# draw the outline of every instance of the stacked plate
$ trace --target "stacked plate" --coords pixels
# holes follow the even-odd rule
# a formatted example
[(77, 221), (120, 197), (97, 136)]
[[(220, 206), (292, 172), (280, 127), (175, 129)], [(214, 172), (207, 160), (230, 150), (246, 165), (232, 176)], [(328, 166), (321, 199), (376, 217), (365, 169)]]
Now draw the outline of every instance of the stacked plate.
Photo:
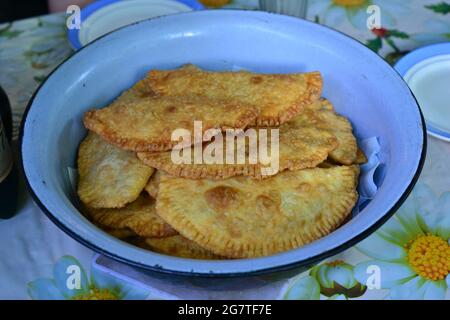
[(178, 13), (203, 9), (203, 6), (195, 0), (100, 0), (94, 2), (88, 6), (81, 10), (81, 24), (79, 29), (73, 29), (68, 31), (68, 38), (72, 47), (77, 50), (96, 39), (110, 32), (122, 27), (133, 23), (151, 18)]
[(428, 134), (435, 137), (450, 142), (450, 43), (437, 44), (421, 48), (412, 52), (401, 59), (395, 66), (398, 72), (402, 75), (417, 99), (426, 120), (427, 130)]

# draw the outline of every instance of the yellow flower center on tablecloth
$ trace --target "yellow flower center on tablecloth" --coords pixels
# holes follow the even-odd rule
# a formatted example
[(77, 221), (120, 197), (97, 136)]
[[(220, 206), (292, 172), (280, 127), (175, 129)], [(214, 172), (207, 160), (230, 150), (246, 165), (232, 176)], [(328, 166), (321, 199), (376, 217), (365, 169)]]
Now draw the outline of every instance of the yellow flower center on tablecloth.
[(72, 298), (74, 300), (119, 300), (117, 296), (113, 294), (110, 290), (106, 289), (104, 289), (92, 288), (88, 294), (79, 295)]
[(211, 7), (218, 7), (223, 6), (230, 3), (232, 1), (230, 0), (200, 0), (200, 2), (206, 6)]
[(363, 6), (361, 5), (365, 4), (366, 0), (332, 0), (333, 3), (338, 6), (346, 7), (347, 8)]
[(426, 279), (435, 281), (445, 279), (450, 272), (450, 245), (443, 239), (434, 235), (421, 235), (411, 242), (411, 243), (408, 247), (408, 259), (409, 263), (416, 273)]

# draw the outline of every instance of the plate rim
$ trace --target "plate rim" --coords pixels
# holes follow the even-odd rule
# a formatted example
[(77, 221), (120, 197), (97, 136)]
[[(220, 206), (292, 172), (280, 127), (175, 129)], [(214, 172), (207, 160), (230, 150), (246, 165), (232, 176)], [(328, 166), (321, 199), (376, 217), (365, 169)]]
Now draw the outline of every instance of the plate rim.
[[(30, 109), (37, 94), (53, 73), (57, 71), (71, 56), (63, 60), (46, 78), (38, 87), (29, 101), (24, 112), (20, 127), (19, 140), (19, 151), (20, 169), (25, 179), (27, 188), (34, 200), (51, 221), (67, 234), (83, 245), (94, 251), (116, 260), (141, 269), (163, 274), (187, 277), (208, 278), (230, 278), (256, 276), (266, 275), (290, 270), (298, 268), (311, 266), (327, 258), (343, 251), (353, 246), (367, 237), (374, 232), (392, 216), (400, 207), (412, 191), (422, 171), (426, 159), (427, 143), (427, 137), (424, 117), (417, 100), (399, 72), (385, 60), (355, 39), (348, 35), (340, 31), (324, 25), (318, 24), (308, 20), (303, 21), (338, 33), (352, 42), (363, 47), (376, 57), (396, 74), (399, 80), (403, 82), (408, 89), (415, 102), (420, 119), (423, 139), (422, 141), (420, 157), (411, 180), (399, 198), (388, 211), (383, 213), (382, 217), (377, 220), (369, 227), (351, 238), (341, 245), (302, 260), (291, 263), (253, 270), (238, 272), (226, 272), (216, 273), (208, 272), (182, 271), (164, 268), (139, 262), (125, 258), (101, 248), (78, 235), (67, 227), (55, 216), (47, 208), (36, 195), (25, 172), (25, 167), (23, 155), (23, 142), (25, 126)], [(224, 9), (218, 10), (202, 10), (206, 15), (209, 12), (221, 12), (248, 14), (259, 14), (281, 16), (285, 19), (299, 19), (275, 13), (255, 12), (246, 10)], [(145, 22), (162, 18), (161, 16), (139, 21), (110, 32), (96, 39), (79, 50), (82, 50), (114, 32), (126, 28)], [(193, 12), (179, 13), (170, 16), (193, 14)]]
[[(409, 88), (409, 86), (405, 79), (406, 74), (413, 68), (419, 64), (429, 59), (436, 58), (440, 56), (450, 55), (450, 42), (442, 42), (424, 46), (410, 52), (403, 57), (394, 65), (394, 69), (399, 73)], [(450, 142), (450, 131), (444, 131), (436, 128), (429, 123), (424, 117), (426, 125), (426, 130), (427, 134), (443, 141)], [(411, 89), (411, 91), (418, 104), (417, 99), (414, 94)]]
[[(81, 17), (81, 23), (88, 18), (93, 14), (99, 10), (104, 7), (115, 3), (125, 1), (123, 0), (98, 0), (93, 2), (81, 9), (80, 13)], [(67, 38), (69, 43), (73, 50), (77, 51), (84, 47), (79, 40), (79, 34), (81, 29), (72, 29), (67, 31)], [(206, 9), (201, 3), (196, 0), (171, 0), (177, 2), (178, 2), (187, 6), (191, 8), (193, 11)], [(112, 32), (110, 31), (104, 35), (106, 35)], [(145, 19), (145, 21), (150, 19)], [(117, 29), (113, 31), (119, 30)]]

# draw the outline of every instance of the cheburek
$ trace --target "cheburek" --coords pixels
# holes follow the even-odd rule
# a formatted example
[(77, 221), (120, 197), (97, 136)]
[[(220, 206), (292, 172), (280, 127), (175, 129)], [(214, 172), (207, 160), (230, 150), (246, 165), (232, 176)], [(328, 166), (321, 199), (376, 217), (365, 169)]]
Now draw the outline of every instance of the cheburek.
[(161, 173), (159, 170), (156, 170), (156, 171), (152, 176), (145, 187), (146, 192), (152, 197), (155, 199), (156, 199), (159, 186), (160, 179)]
[(361, 165), (367, 163), (368, 160), (362, 149), (358, 149), (356, 158), (355, 163)]
[(96, 223), (103, 227), (117, 230), (128, 229), (132, 231), (137, 235), (143, 237), (164, 237), (177, 234), (177, 232), (166, 223), (156, 214), (155, 207), (155, 200), (147, 195), (143, 194), (135, 201), (123, 208), (115, 209), (95, 209), (87, 207), (86, 210), (89, 217)]
[(297, 127), (301, 127), (308, 123), (319, 129), (327, 130), (335, 136), (338, 142), (338, 147), (330, 153), (330, 158), (335, 161), (342, 164), (349, 165), (358, 163), (357, 160), (358, 147), (356, 139), (353, 134), (353, 130), (350, 122), (344, 117), (337, 114), (329, 101), (325, 99), (320, 99), (320, 100), (306, 107), (304, 111), (288, 123), (290, 126)]
[(300, 112), (305, 106), (314, 102), (320, 97), (322, 90), (322, 80), (320, 72), (284, 74), (257, 74), (246, 71), (228, 72), (210, 72), (202, 70), (192, 65), (187, 65), (175, 70), (153, 70), (149, 72), (146, 80), (152, 91), (158, 94), (169, 95), (186, 95), (190, 94), (209, 97), (214, 99), (221, 98), (228, 100), (237, 100), (245, 104), (250, 104), (260, 108), (260, 112), (254, 124), (261, 126), (273, 126), (281, 124), (289, 120)]
[(137, 159), (136, 154), (132, 152), (122, 150), (106, 142), (94, 133), (89, 132), (87, 136), (82, 142), (79, 148), (78, 155), (78, 164), (79, 176), (77, 192), (82, 202), (86, 205), (93, 208), (120, 208), (133, 201), (137, 198), (144, 188), (154, 169), (147, 166)]
[(156, 95), (150, 88), (145, 78), (136, 83), (130, 88), (121, 93), (118, 98), (113, 101), (111, 105), (117, 105), (136, 102), (142, 101), (148, 98), (153, 97)]
[[(260, 163), (257, 150), (253, 152), (258, 157), (252, 162), (250, 161), (249, 150), (249, 139), (245, 138), (245, 142), (240, 148), (235, 140), (233, 146), (230, 151), (224, 137), (222, 143), (224, 151), (221, 159), (221, 163), (194, 163), (194, 147), (190, 147), (191, 163), (175, 163), (172, 158), (172, 152), (154, 153), (138, 153), (138, 158), (148, 165), (156, 168), (172, 175), (193, 179), (222, 179), (242, 175), (254, 178), (266, 178), (285, 170), (296, 170), (314, 167), (325, 160), (328, 156), (338, 145), (337, 141), (334, 135), (325, 130), (319, 129), (305, 124), (305, 126), (299, 127), (294, 127), (283, 125), (279, 127), (278, 164), (278, 170), (266, 171), (267, 168), (271, 167), (271, 163)], [(278, 130), (267, 128), (263, 135), (267, 137), (268, 145), (268, 154), (270, 154), (272, 147), (270, 142), (271, 130)], [(237, 156), (242, 151), (244, 162), (242, 163), (237, 162)], [(226, 163), (227, 153), (230, 153), (233, 157), (234, 161)], [(259, 144), (260, 134), (256, 131), (254, 139)], [(203, 145), (202, 153), (209, 145)], [(276, 157), (275, 153), (271, 156)]]
[(100, 226), (103, 230), (112, 236), (119, 239), (126, 239), (137, 236), (136, 233), (131, 230), (126, 228), (120, 229), (104, 228), (106, 227)]
[(226, 99), (211, 99), (206, 97), (191, 95), (185, 96), (151, 96), (147, 98), (121, 102), (114, 102), (106, 108), (87, 111), (84, 116), (84, 123), (85, 127), (95, 132), (109, 142), (123, 149), (137, 151), (159, 151), (170, 150), (177, 145), (180, 141), (172, 141), (172, 133), (178, 129), (184, 129), (181, 135), (185, 144), (190, 138), (194, 144), (194, 121), (201, 121), (201, 134), (210, 129), (245, 128), (255, 120), (259, 112), (257, 107)]
[(204, 259), (211, 260), (216, 259), (220, 259), (223, 257), (220, 257), (203, 248), (194, 242), (184, 237), (179, 235), (172, 236), (163, 238), (149, 238), (145, 239), (146, 245), (153, 251), (160, 253), (184, 258), (197, 259)]
[(162, 174), (159, 186), (156, 209), (158, 214), (183, 236), (216, 254), (232, 258), (247, 258), (265, 256), (296, 248), (326, 235), (339, 226), (350, 213), (357, 200), (356, 184), (359, 173), (359, 166), (342, 166), (327, 169), (317, 168), (283, 172), (272, 178), (263, 180), (256, 180), (240, 177), (219, 181), (209, 180), (189, 180)]

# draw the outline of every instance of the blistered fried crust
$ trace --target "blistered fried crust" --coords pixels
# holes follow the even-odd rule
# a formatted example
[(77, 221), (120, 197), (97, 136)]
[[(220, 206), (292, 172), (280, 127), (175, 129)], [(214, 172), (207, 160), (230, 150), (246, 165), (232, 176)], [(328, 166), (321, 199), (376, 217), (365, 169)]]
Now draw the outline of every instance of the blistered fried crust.
[(146, 82), (155, 93), (165, 95), (187, 95), (192, 94), (217, 99), (237, 100), (244, 104), (249, 104), (259, 107), (261, 111), (254, 124), (261, 126), (274, 126), (284, 123), (295, 116), (306, 106), (319, 99), (322, 91), (322, 79), (319, 72), (288, 74), (257, 74), (245, 71), (231, 72), (210, 72), (202, 70), (192, 65), (188, 65), (178, 69), (169, 71), (157, 70), (149, 71)]
[(136, 158), (136, 154), (132, 152), (122, 150), (106, 142), (94, 133), (89, 132), (87, 136), (82, 142), (79, 148), (78, 155), (78, 170), (79, 174), (78, 187), (78, 194), (82, 202), (88, 206), (94, 208), (120, 208), (133, 201), (137, 198), (144, 188), (154, 169), (145, 165)]
[(296, 117), (289, 123), (290, 125), (300, 127), (305, 125), (305, 123), (309, 123), (317, 128), (329, 131), (331, 133), (337, 138), (338, 144), (337, 148), (330, 153), (330, 158), (342, 164), (349, 165), (357, 163), (357, 155), (358, 147), (356, 139), (353, 133), (351, 123), (344, 117), (337, 114), (329, 101), (325, 99), (320, 99), (319, 101), (306, 107), (305, 110)]
[(117, 209), (95, 209), (87, 207), (86, 210), (89, 217), (96, 223), (104, 227), (117, 230), (128, 229), (132, 231), (137, 235), (143, 237), (164, 237), (177, 234), (177, 232), (166, 223), (156, 214), (155, 207), (155, 200), (146, 195), (142, 194), (136, 201), (123, 208)]
[[(138, 153), (138, 158), (148, 165), (156, 168), (172, 175), (193, 179), (223, 179), (241, 175), (259, 179), (263, 178), (267, 178), (273, 175), (286, 170), (297, 170), (314, 167), (325, 160), (328, 156), (338, 145), (336, 138), (332, 134), (325, 130), (318, 129), (305, 124), (305, 126), (299, 127), (291, 127), (283, 125), (278, 129), (269, 129), (261, 135), (267, 137), (268, 145), (268, 153), (275, 161), (276, 154), (271, 154), (272, 147), (271, 142), (272, 130), (279, 130), (278, 163), (278, 170), (273, 171), (269, 174), (262, 168), (268, 168), (275, 163), (261, 163), (258, 151), (254, 151), (256, 158), (256, 162), (250, 162), (249, 151), (249, 139), (245, 138), (245, 144), (244, 148), (238, 148), (238, 144), (235, 141), (234, 148), (227, 149), (226, 139), (223, 139), (223, 155), (221, 158), (221, 163), (200, 163), (198, 164), (194, 163), (194, 156), (195, 152), (194, 147), (190, 148), (191, 159), (191, 163), (176, 163), (172, 157), (172, 152), (152, 153)], [(245, 156), (245, 160), (242, 164), (237, 162), (237, 155), (240, 149)], [(228, 152), (233, 155), (234, 161), (227, 164), (226, 161)], [(259, 140), (260, 134), (256, 131), (254, 142), (255, 140), (259, 146)], [(212, 145), (205, 144), (201, 150), (202, 153)]]
[(327, 235), (340, 225), (350, 213), (357, 200), (356, 184), (359, 171), (357, 166), (341, 166), (328, 169), (315, 168), (296, 171), (288, 171), (271, 178), (259, 181), (240, 177), (220, 181), (208, 180), (190, 180), (165, 175), (161, 175), (156, 207), (158, 214), (182, 235), (218, 255), (234, 258), (247, 258), (265, 256), (296, 248)]
[(118, 229), (106, 228), (102, 226), (101, 227), (102, 229), (109, 234), (114, 237), (120, 239), (126, 239), (137, 236), (136, 233), (131, 230), (126, 228), (122, 229)]
[(145, 241), (150, 250), (163, 254), (179, 257), (193, 259), (213, 260), (218, 259), (224, 259), (203, 248), (194, 242), (184, 237), (179, 235), (169, 237), (161, 238), (149, 238), (145, 239)]
[(161, 172), (158, 170), (155, 171), (155, 172), (149, 180), (146, 186), (145, 187), (146, 192), (153, 198), (156, 199), (159, 185)]
[(194, 121), (202, 121), (201, 133), (214, 128), (222, 130), (229, 128), (235, 128), (242, 129), (254, 122), (259, 112), (258, 108), (250, 105), (246, 105), (239, 102), (223, 99), (211, 99), (206, 97), (191, 95), (187, 96), (154, 96), (139, 100), (112, 104), (106, 108), (88, 111), (84, 116), (84, 123), (85, 127), (95, 132), (109, 142), (123, 149), (137, 151), (159, 151), (170, 150), (180, 142), (171, 140), (172, 134), (176, 129), (185, 129), (180, 135), (186, 139), (194, 136)]
[(156, 95), (150, 88), (150, 87), (147, 83), (147, 79), (145, 78), (135, 83), (130, 89), (126, 90), (116, 99), (115, 99), (111, 105), (119, 104), (123, 104), (141, 101), (147, 99)]
[(318, 165), (319, 168), (331, 168), (341, 165), (335, 162), (335, 161), (328, 158), (328, 159)]
[(361, 165), (367, 163), (368, 160), (363, 150), (359, 148), (357, 152), (357, 156), (355, 162), (355, 164), (357, 164)]

